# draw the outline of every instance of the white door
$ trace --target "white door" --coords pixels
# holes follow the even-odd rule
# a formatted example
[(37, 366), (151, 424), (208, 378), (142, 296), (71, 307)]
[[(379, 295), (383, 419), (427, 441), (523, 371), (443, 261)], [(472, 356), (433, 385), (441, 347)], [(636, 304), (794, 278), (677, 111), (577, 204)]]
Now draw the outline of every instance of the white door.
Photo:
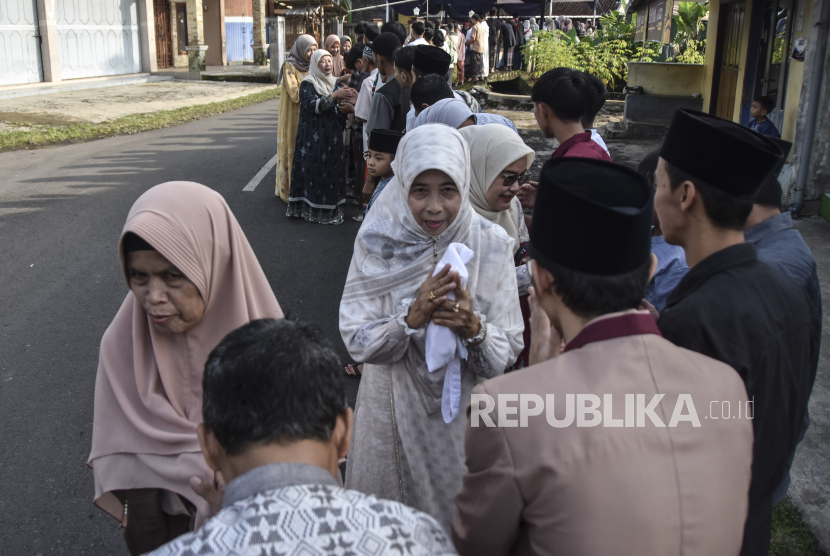
[(57, 12), (57, 26), (60, 48), (62, 79), (69, 79), (137, 73), (141, 70), (137, 0), (56, 0)]
[(37, 13), (34, 0), (6, 0), (0, 3), (0, 86), (5, 85), (23, 84), (42, 81), (42, 72), (39, 39)]

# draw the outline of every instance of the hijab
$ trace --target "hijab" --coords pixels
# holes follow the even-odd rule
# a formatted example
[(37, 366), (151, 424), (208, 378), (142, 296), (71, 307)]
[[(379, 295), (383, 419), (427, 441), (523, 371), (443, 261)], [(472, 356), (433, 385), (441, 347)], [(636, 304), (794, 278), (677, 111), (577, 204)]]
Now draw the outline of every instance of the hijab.
[[(344, 59), (341, 51), (338, 55), (331, 55), (333, 63), (332, 75), (339, 77), (342, 73), (344, 65)], [(325, 50), (330, 51), (333, 44), (337, 43), (338, 45), (342, 45), (340, 37), (338, 35), (332, 34), (327, 37), (325, 41)]]
[(520, 213), (515, 202), (511, 202), (509, 210), (496, 211), (487, 203), (486, 195), (491, 185), (506, 167), (523, 157), (527, 156), (527, 169), (529, 170), (535, 157), (535, 152), (523, 142), (520, 136), (507, 127), (499, 124), (489, 124), (480, 126), (469, 126), (458, 130), (466, 140), (470, 148), (471, 172), (470, 199), (474, 210), (481, 216), (490, 221), (500, 225), (515, 242), (513, 248), (515, 253), (520, 247), (521, 240), (519, 226)]
[(457, 129), (462, 124), (474, 114), (465, 102), (454, 97), (447, 99), (442, 99), (434, 104), (423, 110), (417, 117), (413, 125), (413, 129), (425, 124), (434, 123), (440, 123)]
[[(368, 322), (400, 311), (417, 296), (418, 289), (434, 268), (434, 260), (440, 260), (451, 243), (461, 243), (474, 252), (466, 266), (469, 274), (467, 285), (475, 303), (491, 303), (492, 315), (500, 314), (513, 300), (516, 294), (500, 290), (498, 276), (504, 272), (506, 259), (512, 264), (512, 241), (503, 230), (476, 214), (470, 203), (470, 157), (468, 144), (458, 130), (445, 125), (428, 124), (406, 133), (399, 144), (393, 166), (395, 175), (377, 198), (359, 230), (354, 245), (354, 251), (340, 306), (340, 331), (346, 345), (362, 341), (360, 328)], [(434, 237), (425, 232), (414, 217), (408, 203), (409, 191), (418, 174), (431, 169), (443, 171), (455, 182), (461, 196), (461, 205), (455, 219), (440, 236)], [(416, 384), (416, 395), (429, 415), (440, 411), (443, 395), (445, 370), (429, 373), (423, 351), (409, 348), (402, 358), (391, 364), (392, 371), (405, 370)]]
[(306, 52), (310, 46), (318, 44), (312, 36), (305, 34), (298, 37), (293, 44), (286, 59), (289, 62), (299, 71), (305, 73), (309, 71), (309, 61), (305, 59)]
[(332, 93), (337, 83), (337, 79), (333, 72), (329, 75), (325, 75), (319, 67), (319, 62), (322, 57), (327, 56), (331, 57), (331, 55), (327, 50), (321, 49), (317, 49), (312, 55), (309, 65), (309, 73), (302, 81), (311, 83), (318, 94), (322, 96), (328, 95)]
[(198, 506), (203, 519), (207, 504), (190, 489), (188, 478), (207, 472), (195, 429), (202, 420), (202, 374), (209, 353), (229, 332), (255, 319), (283, 317), (282, 311), (242, 229), (222, 196), (205, 186), (190, 182), (168, 182), (151, 188), (138, 198), (129, 212), (118, 247), (122, 273), (129, 287), (123, 237), (132, 231), (173, 264), (196, 286), (204, 302), (203, 319), (186, 333), (170, 335), (157, 332), (140, 302), (130, 290), (102, 339), (95, 387), (92, 447), (89, 461), (95, 475), (96, 503), (117, 517), (120, 508), (111, 491), (130, 488), (165, 488), (186, 497)]
[[(437, 250), (443, 252), (449, 244), (454, 242), (465, 243), (470, 232), (470, 222), (474, 215), (469, 199), (470, 176), (469, 149), (465, 140), (457, 130), (445, 125), (425, 125), (406, 133), (399, 143), (395, 159), (391, 164), (395, 174), (366, 216), (356, 238), (352, 265), (344, 290), (343, 300), (366, 299), (397, 292), (403, 287), (416, 291), (433, 265), (434, 244)], [(432, 169), (443, 170), (455, 183), (463, 200), (455, 219), (438, 239), (428, 235), (417, 222), (408, 204), (409, 191), (415, 178), (423, 172)]]

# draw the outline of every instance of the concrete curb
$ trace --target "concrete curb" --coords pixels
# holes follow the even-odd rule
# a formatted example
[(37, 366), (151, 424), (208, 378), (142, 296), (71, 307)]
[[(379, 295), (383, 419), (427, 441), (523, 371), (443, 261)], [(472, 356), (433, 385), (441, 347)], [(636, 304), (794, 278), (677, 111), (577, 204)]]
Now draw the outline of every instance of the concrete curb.
[(139, 84), (150, 82), (169, 81), (175, 78), (168, 76), (144, 74), (135, 74), (127, 77), (121, 76), (66, 81), (52, 84), (46, 83), (24, 86), (0, 87), (0, 100), (18, 98), (37, 95), (64, 92)]

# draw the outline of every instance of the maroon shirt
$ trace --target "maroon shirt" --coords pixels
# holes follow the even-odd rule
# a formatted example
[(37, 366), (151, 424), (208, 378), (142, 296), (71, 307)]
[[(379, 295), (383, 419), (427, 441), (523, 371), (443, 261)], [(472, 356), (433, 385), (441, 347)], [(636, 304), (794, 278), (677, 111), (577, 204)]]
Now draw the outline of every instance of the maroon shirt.
[(611, 162), (612, 160), (606, 151), (599, 145), (591, 139), (591, 131), (576, 134), (572, 137), (561, 144), (552, 154), (551, 158), (570, 157), (591, 158), (605, 160)]

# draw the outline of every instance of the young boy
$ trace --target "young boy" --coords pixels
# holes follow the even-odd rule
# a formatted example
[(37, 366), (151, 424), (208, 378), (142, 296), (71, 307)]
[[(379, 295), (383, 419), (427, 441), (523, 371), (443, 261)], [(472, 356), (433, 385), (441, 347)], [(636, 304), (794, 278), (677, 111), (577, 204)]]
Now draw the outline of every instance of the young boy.
[(591, 139), (591, 131), (585, 131), (582, 121), (583, 116), (593, 108), (598, 93), (582, 72), (569, 68), (559, 67), (548, 71), (534, 84), (531, 95), (534, 106), (534, 114), (538, 125), (546, 138), (556, 138), (559, 143), (551, 158), (570, 157), (595, 158), (610, 162), (611, 158), (603, 148)]
[(751, 119), (747, 125), (747, 127), (764, 135), (780, 139), (781, 137), (779, 132), (773, 123), (765, 117), (776, 107), (774, 102), (770, 97), (760, 96), (753, 100), (750, 110)]
[(381, 192), (394, 176), (391, 164), (395, 157), (398, 145), (404, 133), (391, 130), (381, 129), (374, 129), (369, 138), (369, 146), (367, 162), (369, 177), (379, 181), (368, 203), (367, 213), (379, 196)]

